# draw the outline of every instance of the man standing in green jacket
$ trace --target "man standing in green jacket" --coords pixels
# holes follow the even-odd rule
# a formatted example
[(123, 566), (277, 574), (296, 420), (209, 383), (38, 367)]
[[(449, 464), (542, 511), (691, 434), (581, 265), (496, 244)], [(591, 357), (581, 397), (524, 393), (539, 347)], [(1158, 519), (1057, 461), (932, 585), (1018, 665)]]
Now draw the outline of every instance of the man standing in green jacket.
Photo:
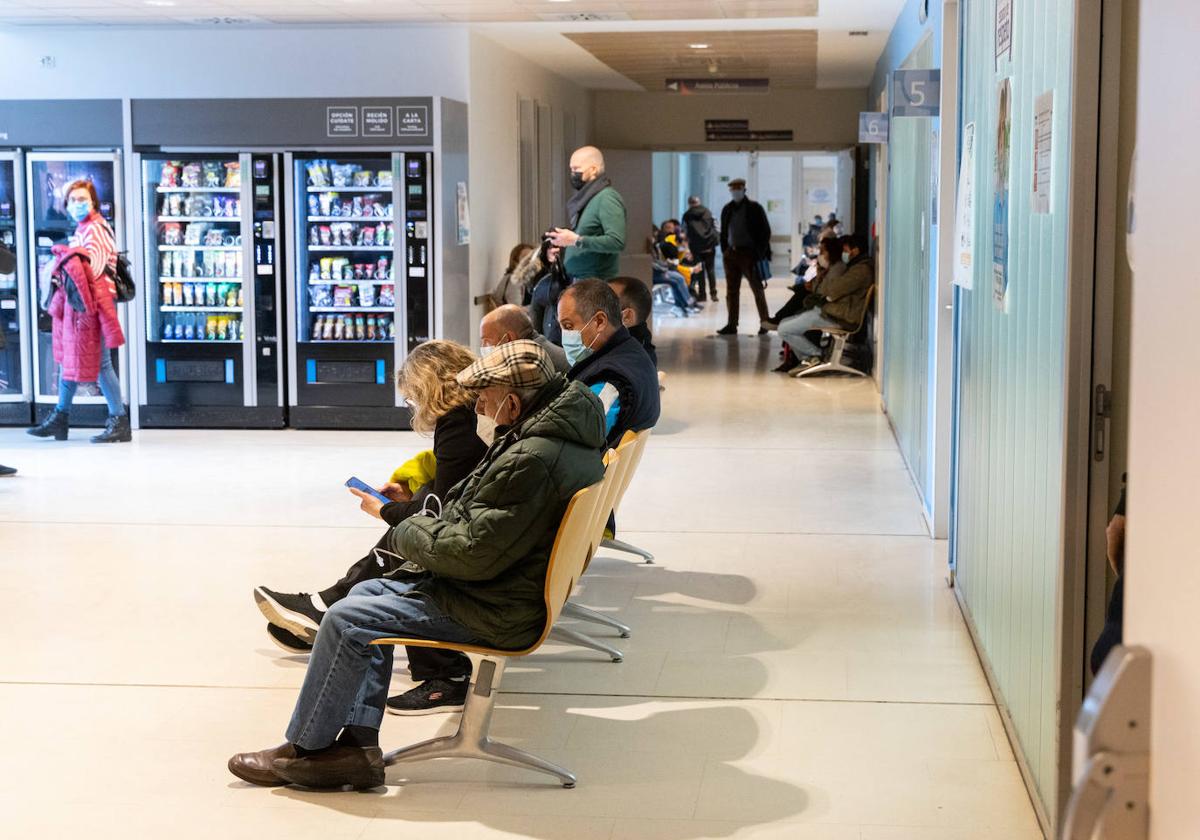
[(605, 424), (600, 401), (587, 387), (556, 374), (546, 354), (534, 341), (522, 340), (505, 344), (457, 375), (459, 384), (478, 391), (479, 432), (490, 447), (478, 467), (448, 492), (441, 514), (408, 518), (390, 533), (390, 547), (413, 567), (405, 579), (385, 578), (362, 582), (329, 609), (322, 621), (284, 744), (270, 749), (234, 755), (227, 764), (233, 775), (259, 786), (294, 784), (315, 788), (374, 788), (384, 783), (384, 763), (377, 741), (392, 671), (392, 646), (372, 646), (371, 641), (391, 637), (417, 637), (520, 650), (538, 641), (546, 620), (544, 591), (550, 553), (568, 504), (576, 492), (601, 480), (604, 474)]
[(619, 257), (626, 243), (626, 209), (622, 198), (605, 175), (605, 162), (600, 150), (590, 145), (574, 151), (570, 159), (570, 180), (575, 191), (567, 203), (568, 227), (555, 229), (548, 234), (552, 244), (563, 249), (565, 271), (573, 279), (597, 278), (607, 280), (620, 275)]

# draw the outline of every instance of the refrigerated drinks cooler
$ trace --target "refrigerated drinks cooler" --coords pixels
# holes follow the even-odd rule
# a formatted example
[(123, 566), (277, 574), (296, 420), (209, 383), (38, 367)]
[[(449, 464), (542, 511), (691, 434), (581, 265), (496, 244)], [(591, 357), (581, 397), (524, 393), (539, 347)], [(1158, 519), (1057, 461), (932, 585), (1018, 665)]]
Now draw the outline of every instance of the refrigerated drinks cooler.
[(16, 254), (18, 265), (13, 273), (0, 275), (0, 425), (28, 425), (32, 417), (31, 405), (32, 397), (29, 381), (28, 311), (24, 305), (27, 265), (25, 258), (23, 171), (17, 153), (0, 153), (0, 245)]
[[(52, 318), (42, 304), (48, 301), (46, 267), (55, 260), (51, 248), (57, 244), (67, 244), (77, 226), (66, 216), (64, 188), (77, 179), (90, 180), (97, 192), (100, 213), (112, 227), (118, 249), (124, 250), (124, 229), (122, 213), (122, 180), (119, 154), (107, 152), (31, 152), (25, 156), (28, 205), (29, 252), (33, 258), (25, 287), (33, 330), (31, 345), (35, 420), (40, 421), (52, 411), (57, 401), (60, 369), (53, 357)], [(71, 410), (72, 426), (102, 426), (107, 416), (107, 407), (96, 383), (80, 383)], [(118, 313), (127, 341), (123, 347), (110, 351), (121, 385), (123, 402), (128, 405), (130, 392), (127, 373), (128, 343), (130, 331), (125, 305), (118, 305)]]
[(277, 228), (278, 209), (278, 154), (174, 152), (141, 156), (144, 242), (144, 383), (140, 419), (143, 426), (283, 427), (284, 415), (278, 337), (281, 324)]
[(409, 350), (432, 337), (433, 238), (430, 152), (395, 152), (391, 153), (322, 153), (288, 155), (290, 216), (294, 221), (289, 277), (290, 425), (302, 427), (394, 428), (407, 425), (408, 413), (394, 385), (395, 372)]

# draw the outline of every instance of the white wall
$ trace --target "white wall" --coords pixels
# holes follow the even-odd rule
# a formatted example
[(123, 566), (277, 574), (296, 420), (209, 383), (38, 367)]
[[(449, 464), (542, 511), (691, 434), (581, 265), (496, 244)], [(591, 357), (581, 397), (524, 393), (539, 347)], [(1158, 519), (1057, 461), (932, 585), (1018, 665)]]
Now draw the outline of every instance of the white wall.
[[(519, 137), (518, 102), (522, 97), (549, 106), (556, 113), (574, 114), (577, 138), (591, 137), (591, 94), (584, 89), (527, 60), (479, 34), (470, 35), (470, 127), (471, 165), (471, 275), (472, 297), (481, 294), (494, 285), (506, 267), (509, 250), (520, 241)], [(565, 209), (558, 207), (552, 217), (565, 224)], [(472, 313), (475, 334), (481, 312), (478, 308)]]
[[(338, 95), (373, 96), (439, 95), (466, 101), (469, 93), (468, 35), (464, 28), (439, 26), (340, 28), (335, 38), (326, 27), (280, 27), (222, 30), (200, 26), (127, 28), (24, 27), (0, 29), (0, 72), (4, 98), (296, 97)], [(54, 56), (55, 68), (45, 70), (40, 63), (43, 56)]]
[(1200, 345), (1195, 339), (1196, 312), (1200, 312), (1200, 291), (1195, 264), (1195, 196), (1200, 193), (1200, 163), (1193, 139), (1200, 133), (1200, 64), (1195, 59), (1195, 41), (1200, 29), (1200, 6), (1193, 0), (1143, 0), (1140, 15), (1137, 123), (1138, 142), (1133, 210), (1136, 227), (1131, 243), (1133, 276), (1128, 524), (1125, 641), (1147, 646), (1153, 655), (1152, 759), (1150, 805), (1152, 839), (1161, 840), (1200, 837), (1200, 651), (1196, 648), (1200, 635), (1200, 519), (1196, 514), (1196, 488), (1200, 470), (1200, 392), (1197, 388)]

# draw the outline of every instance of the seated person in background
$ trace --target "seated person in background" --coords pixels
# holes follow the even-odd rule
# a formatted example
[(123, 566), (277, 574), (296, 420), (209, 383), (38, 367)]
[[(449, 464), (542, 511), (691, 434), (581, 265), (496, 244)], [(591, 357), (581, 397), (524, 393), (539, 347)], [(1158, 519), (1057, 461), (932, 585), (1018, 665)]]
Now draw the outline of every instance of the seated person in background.
[[(410, 636), (518, 650), (538, 640), (546, 619), (544, 592), (549, 556), (568, 503), (575, 493), (603, 478), (604, 424), (599, 401), (586, 387), (557, 375), (539, 345), (525, 340), (509, 343), (459, 373), (457, 383), (464, 391), (479, 392), (477, 411), (489, 420), (487, 436), (495, 438), (480, 466), (448, 493), (440, 517), (417, 515), (404, 520), (388, 533), (389, 549), (420, 569), (403, 579), (382, 578), (357, 584), (348, 597), (333, 605), (321, 625), (283, 745), (256, 752), (233, 755), (228, 769), (239, 778), (260, 786), (295, 784), (317, 789), (378, 787), (384, 783), (384, 765), (378, 735), (392, 669), (393, 647), (369, 644), (384, 637)], [(377, 499), (359, 494), (379, 514)]]
[(831, 211), (826, 220), (818, 235), (819, 240), (832, 237), (841, 238), (844, 234), (844, 230), (835, 213)]
[(651, 293), (643, 281), (634, 277), (622, 276), (606, 281), (618, 298), (621, 314), (621, 322), (628, 330), (631, 336), (640, 344), (657, 368), (657, 355), (647, 323), (652, 313), (653, 302)]
[(672, 219), (663, 222), (659, 230), (659, 237), (654, 248), (652, 285), (666, 284), (670, 286), (675, 306), (679, 309), (685, 318), (690, 312), (700, 310), (699, 306), (691, 296), (686, 279), (678, 270), (681, 252), (676, 244), (676, 231)]
[(659, 380), (654, 364), (638, 342), (623, 325), (618, 296), (604, 281), (593, 278), (578, 282), (565, 291), (559, 300), (558, 313), (563, 333), (563, 345), (573, 366), (568, 378), (588, 385), (600, 398), (604, 406), (608, 441), (614, 448), (626, 431), (641, 431), (655, 426), (660, 414)]
[(805, 267), (805, 279), (793, 286), (792, 296), (776, 313), (770, 320), (761, 322), (762, 328), (775, 331), (783, 320), (812, 308), (821, 302), (820, 291), (821, 284), (844, 273), (846, 266), (841, 257), (843, 251), (842, 240), (838, 238), (828, 238), (821, 240), (811, 263)]
[[(388, 540), (391, 529), (407, 519), (423, 513), (427, 505), (435, 513), (452, 488), (478, 465), (488, 446), (477, 436), (476, 393), (458, 383), (456, 374), (477, 360), (469, 349), (450, 341), (434, 340), (419, 345), (408, 356), (397, 376), (397, 386), (411, 406), (413, 430), (432, 437), (436, 470), (433, 478), (413, 493), (404, 485), (389, 483), (378, 489), (393, 501), (372, 512), (390, 526), (381, 539), (334, 584), (316, 594), (278, 592), (261, 585), (254, 590), (255, 602), (268, 621), (268, 632), (274, 642), (289, 652), (304, 653), (312, 650), (312, 642), (330, 608), (345, 598), (357, 583), (394, 574), (402, 562), (392, 555)], [(390, 701), (398, 714), (437, 708), (447, 703), (445, 683), (470, 675), (456, 656), (449, 659), (443, 651), (417, 647), (409, 650), (410, 676), (422, 684)]]
[(799, 361), (798, 369), (820, 362), (820, 349), (807, 338), (805, 333), (825, 327), (854, 328), (860, 323), (865, 313), (868, 291), (875, 283), (873, 263), (865, 249), (865, 243), (860, 235), (856, 234), (842, 238), (842, 258), (847, 268), (837, 277), (824, 279), (816, 293), (819, 298), (816, 306), (802, 313), (783, 320), (778, 327), (779, 334), (789, 345)]
[(481, 355), (485, 356), (497, 347), (515, 340), (526, 339), (534, 341), (548, 354), (557, 373), (566, 373), (570, 368), (565, 353), (561, 347), (552, 343), (544, 336), (537, 332), (527, 312), (521, 307), (511, 304), (506, 304), (486, 314), (481, 321), (480, 328)]
[(518, 274), (518, 269), (527, 264), (536, 249), (531, 245), (522, 243), (515, 246), (510, 252), (507, 267), (495, 289), (485, 296), (484, 305), (487, 311), (508, 303), (524, 304), (529, 291), (526, 287), (529, 277), (529, 271), (523, 270)]
[(1091, 652), (1090, 661), (1091, 671), (1093, 675), (1098, 673), (1112, 649), (1123, 642), (1123, 578), (1126, 519), (1125, 513), (1127, 489), (1123, 486), (1120, 498), (1106, 530), (1107, 556), (1111, 567), (1116, 576), (1106, 613), (1104, 626)]

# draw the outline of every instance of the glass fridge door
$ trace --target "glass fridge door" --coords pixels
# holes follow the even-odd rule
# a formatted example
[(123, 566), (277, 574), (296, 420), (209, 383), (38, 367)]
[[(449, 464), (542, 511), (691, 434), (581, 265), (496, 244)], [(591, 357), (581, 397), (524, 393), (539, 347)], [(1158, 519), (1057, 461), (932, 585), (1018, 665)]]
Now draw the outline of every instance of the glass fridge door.
[[(22, 286), (19, 273), (23, 268), (18, 261), (17, 270), (8, 274), (0, 274), (0, 401), (26, 400), (23, 365), (22, 304)], [(15, 154), (0, 155), (0, 246), (18, 256), (23, 246), (20, 241), (20, 212), (17, 159)]]
[[(29, 227), (36, 270), (30, 284), (33, 295), (32, 307), (36, 321), (36, 337), (34, 341), (34, 374), (36, 378), (36, 399), (40, 402), (52, 402), (57, 398), (59, 371), (53, 357), (51, 317), (47, 311), (50, 288), (46, 268), (54, 259), (51, 249), (55, 244), (69, 244), (76, 227), (66, 215), (64, 188), (73, 182), (82, 179), (92, 182), (99, 200), (99, 211), (112, 227), (118, 249), (124, 248), (120, 201), (120, 190), (116, 155), (99, 153), (31, 153), (27, 159), (29, 206)], [(96, 383), (80, 383), (75, 399), (75, 403), (95, 403), (104, 402)], [(119, 352), (113, 349), (114, 368), (120, 373)]]
[(244, 235), (240, 161), (236, 155), (207, 155), (143, 160), (143, 205), (146, 228), (147, 341), (165, 343), (240, 342), (245, 339), (244, 307), (246, 278), (243, 242)]
[(396, 303), (394, 185), (397, 181), (396, 164), (391, 155), (347, 155), (336, 158), (295, 158), (294, 182), (296, 186), (297, 251), (296, 274), (298, 289), (296, 320), (298, 342), (371, 342), (396, 340)]

